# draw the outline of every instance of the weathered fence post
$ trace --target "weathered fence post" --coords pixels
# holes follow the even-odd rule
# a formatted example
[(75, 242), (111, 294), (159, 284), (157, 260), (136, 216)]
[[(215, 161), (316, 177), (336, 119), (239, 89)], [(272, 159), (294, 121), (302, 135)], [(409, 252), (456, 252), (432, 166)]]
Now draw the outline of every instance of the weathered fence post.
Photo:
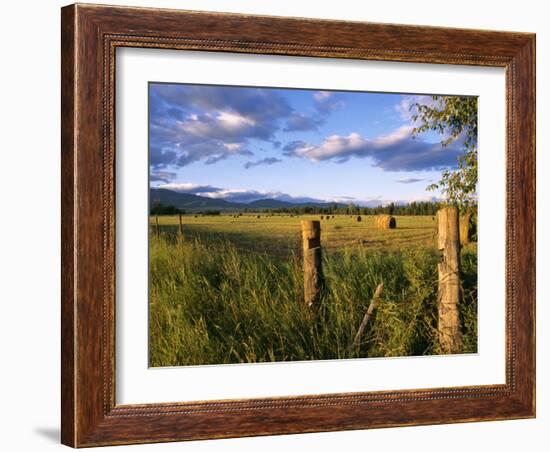
[(184, 233), (183, 228), (182, 214), (180, 212), (179, 214), (179, 231), (180, 237), (183, 237)]
[(320, 221), (312, 220), (301, 220), (302, 232), (302, 236), (304, 267), (304, 300), (306, 305), (310, 307), (319, 302), (322, 286), (322, 262), (321, 239), (321, 230)]
[(158, 215), (155, 216), (156, 232), (158, 238), (160, 236), (160, 232), (158, 219)]
[(466, 244), (470, 242), (470, 230), (471, 214), (469, 213), (465, 213), (460, 216), (460, 240), (461, 244)]
[(462, 350), (462, 337), (458, 306), (460, 298), (460, 250), (459, 217), (458, 209), (454, 207), (446, 207), (438, 210), (438, 248), (442, 253), (442, 259), (438, 266), (439, 287), (438, 306), (438, 327), (439, 341), (442, 352), (447, 354), (458, 353)]

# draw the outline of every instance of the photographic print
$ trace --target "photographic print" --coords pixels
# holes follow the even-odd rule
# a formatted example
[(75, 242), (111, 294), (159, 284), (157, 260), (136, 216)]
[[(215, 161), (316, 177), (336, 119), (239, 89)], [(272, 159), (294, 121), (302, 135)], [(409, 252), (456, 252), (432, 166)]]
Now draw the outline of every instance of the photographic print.
[(305, 89), (165, 83), (149, 82), (149, 365), (153, 367), (392, 357), (477, 353), (477, 97), (434, 94), (361, 92)]
[(536, 324), (535, 34), (466, 29), (77, 4), (62, 7), (61, 21), (61, 442), (74, 448), (117, 445), (527, 418), (536, 417)]

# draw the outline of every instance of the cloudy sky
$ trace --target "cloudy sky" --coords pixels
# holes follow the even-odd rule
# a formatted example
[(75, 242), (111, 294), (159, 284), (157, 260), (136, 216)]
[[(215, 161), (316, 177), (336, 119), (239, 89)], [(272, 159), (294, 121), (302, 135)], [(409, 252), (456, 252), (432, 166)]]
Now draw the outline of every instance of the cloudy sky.
[(431, 133), (412, 138), (411, 131), (414, 125), (408, 107), (416, 101), (429, 102), (431, 98), (423, 96), (377, 93), (149, 83), (149, 109), (150, 185), (183, 192), (244, 202), (270, 197), (286, 200), (301, 200), (308, 199), (353, 202), (365, 205), (382, 202), (430, 199), (435, 193), (426, 191), (426, 185), (439, 179), (442, 168), (456, 168), (456, 158), (463, 151), (458, 143), (442, 148), (439, 143), (442, 138)]

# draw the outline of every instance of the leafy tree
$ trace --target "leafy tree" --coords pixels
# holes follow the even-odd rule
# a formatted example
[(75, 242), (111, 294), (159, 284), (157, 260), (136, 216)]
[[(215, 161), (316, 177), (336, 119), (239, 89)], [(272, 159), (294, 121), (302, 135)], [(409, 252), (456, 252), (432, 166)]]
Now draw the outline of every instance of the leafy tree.
[(443, 137), (441, 143), (444, 147), (458, 140), (463, 142), (464, 154), (458, 157), (458, 168), (454, 170), (447, 169), (443, 171), (439, 181), (428, 186), (429, 190), (440, 189), (449, 203), (457, 205), (465, 209), (474, 207), (477, 203), (476, 193), (477, 189), (478, 161), (478, 140), (477, 97), (441, 96), (432, 96), (432, 102), (427, 104), (416, 103), (411, 106), (412, 118), (418, 125), (413, 130), (413, 136), (428, 131), (435, 131)]
[(159, 200), (155, 200), (150, 210), (150, 215), (170, 215), (185, 214), (185, 210), (179, 209), (174, 206), (167, 206), (162, 204)]

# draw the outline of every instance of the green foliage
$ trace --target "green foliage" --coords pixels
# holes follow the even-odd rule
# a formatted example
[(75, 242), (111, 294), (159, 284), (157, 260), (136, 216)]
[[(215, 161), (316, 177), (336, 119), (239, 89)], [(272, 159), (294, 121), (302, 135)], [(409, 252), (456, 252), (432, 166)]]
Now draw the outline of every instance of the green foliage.
[(435, 202), (418, 201), (413, 201), (409, 203), (397, 205), (393, 202), (387, 205), (382, 205), (375, 207), (363, 207), (352, 204), (345, 206), (316, 207), (312, 206), (307, 206), (291, 207), (272, 209), (261, 209), (257, 210), (251, 209), (244, 209), (249, 212), (258, 211), (264, 213), (282, 214), (287, 213), (298, 215), (376, 215), (380, 214), (401, 215), (434, 215), (439, 208), (439, 204)]
[(169, 206), (163, 204), (157, 201), (153, 203), (150, 210), (150, 214), (153, 215), (170, 215), (185, 214), (185, 210), (179, 209), (174, 206), (169, 205)]
[(210, 216), (219, 216), (221, 215), (221, 211), (217, 210), (203, 210), (205, 211), (201, 211), (195, 212), (199, 215)]
[(413, 131), (413, 136), (430, 130), (439, 133), (443, 138), (441, 142), (444, 147), (458, 140), (464, 140), (464, 154), (458, 158), (458, 167), (455, 171), (447, 169), (443, 171), (440, 181), (432, 184), (427, 188), (431, 190), (440, 189), (449, 203), (465, 208), (471, 207), (476, 204), (476, 195), (478, 175), (478, 145), (477, 138), (478, 134), (477, 97), (445, 96), (432, 96), (433, 103), (427, 104), (414, 103), (411, 107), (413, 120), (419, 124)]
[(477, 261), (477, 253), (470, 250), (462, 251), (461, 262), (461, 274), (462, 288), (461, 301), (459, 308), (463, 333), (463, 351), (466, 353), (475, 353), (477, 350)]
[[(300, 257), (293, 254), (283, 258), (264, 253), (243, 252), (222, 237), (184, 241), (164, 231), (160, 237), (152, 236), (150, 248), (151, 281), (150, 320), (150, 357), (152, 366), (164, 366), (309, 360), (366, 357), (423, 355), (437, 353), (437, 337), (435, 333), (437, 314), (437, 251), (430, 249), (412, 249), (404, 251), (374, 251), (363, 246), (348, 247), (329, 254), (325, 253), (323, 261), (325, 286), (319, 310), (315, 316), (303, 303), (303, 276)], [(464, 352), (475, 352), (477, 348), (477, 275), (475, 252), (470, 252), (463, 267), (464, 297), (461, 312), (465, 327)], [(376, 288), (382, 280), (385, 284), (379, 307), (368, 325), (358, 350), (353, 345), (354, 336)]]

